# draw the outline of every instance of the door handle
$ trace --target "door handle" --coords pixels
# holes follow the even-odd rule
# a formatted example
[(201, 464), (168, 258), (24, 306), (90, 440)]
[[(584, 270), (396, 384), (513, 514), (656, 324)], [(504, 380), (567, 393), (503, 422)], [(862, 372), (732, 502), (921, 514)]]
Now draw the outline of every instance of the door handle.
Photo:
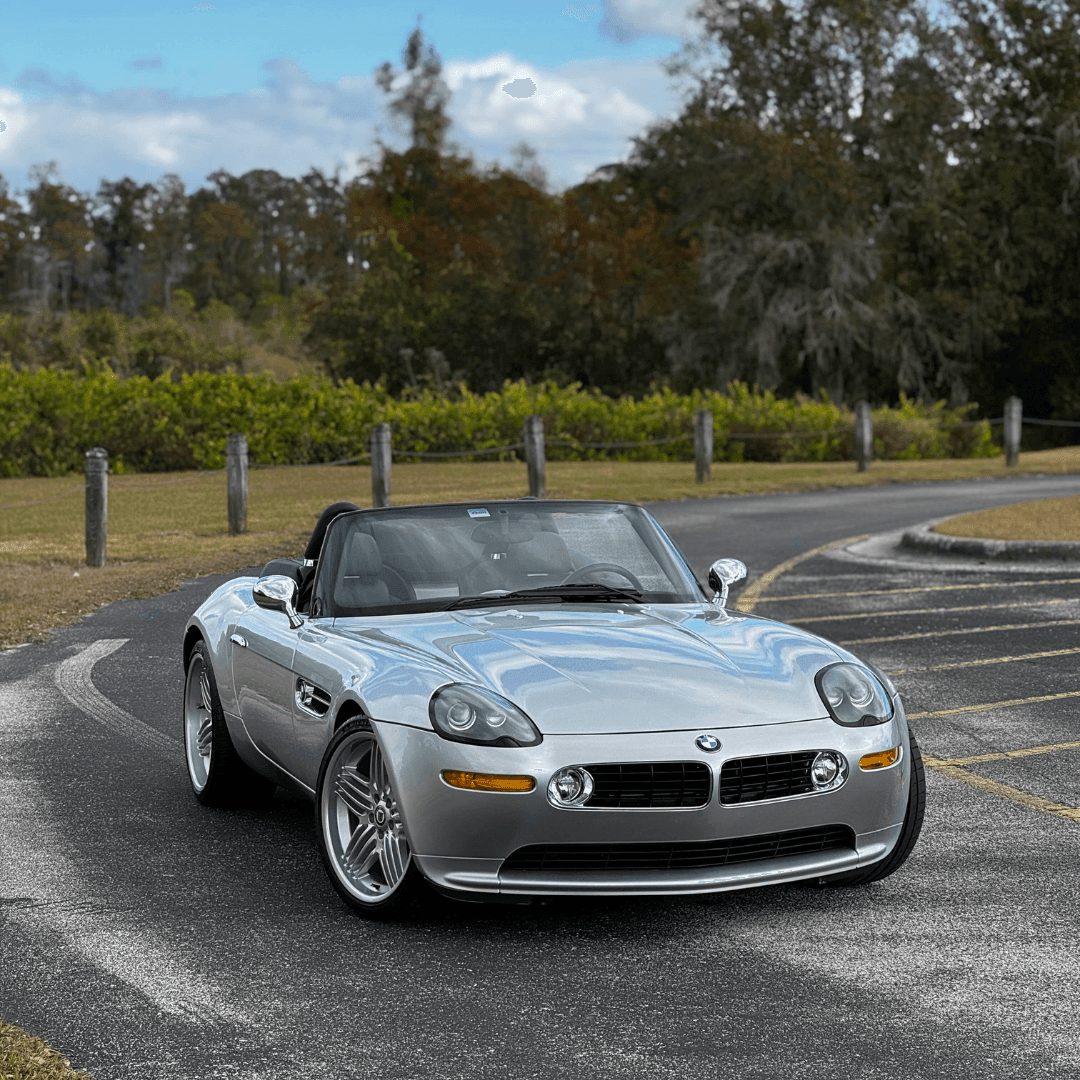
[(235, 633), (230, 635), (230, 640), (240, 647), (245, 648), (247, 647), (247, 643), (244, 637)]

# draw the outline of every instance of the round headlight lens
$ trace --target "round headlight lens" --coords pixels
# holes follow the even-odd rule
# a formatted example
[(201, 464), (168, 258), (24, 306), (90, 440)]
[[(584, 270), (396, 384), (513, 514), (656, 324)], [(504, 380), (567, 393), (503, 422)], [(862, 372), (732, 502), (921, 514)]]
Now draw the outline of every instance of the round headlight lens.
[(852, 663), (842, 662), (823, 668), (815, 677), (819, 693), (831, 716), (836, 722), (845, 726), (870, 726), (887, 722), (893, 715), (892, 700), (880, 681), (868, 669)]
[(436, 732), (448, 740), (473, 744), (515, 747), (536, 745), (542, 741), (542, 736), (527, 716), (510, 701), (483, 688), (459, 684), (450, 684), (435, 691), (429, 705), (429, 716)]
[(446, 710), (446, 718), (449, 725), (455, 732), (462, 732), (472, 726), (476, 719), (476, 713), (470, 704), (464, 701), (457, 701)]
[(819, 792), (832, 790), (842, 785), (847, 777), (847, 763), (845, 758), (836, 751), (826, 750), (818, 753), (812, 762), (810, 771), (811, 781), (815, 790)]
[(552, 775), (547, 788), (549, 801), (557, 807), (568, 808), (582, 806), (592, 794), (594, 787), (593, 776), (584, 768), (572, 766), (562, 768)]

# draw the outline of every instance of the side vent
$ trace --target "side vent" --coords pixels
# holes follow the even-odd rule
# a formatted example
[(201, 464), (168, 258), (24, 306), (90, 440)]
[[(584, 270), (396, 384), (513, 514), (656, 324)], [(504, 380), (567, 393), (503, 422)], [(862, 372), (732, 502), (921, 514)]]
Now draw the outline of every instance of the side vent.
[(298, 708), (317, 717), (322, 717), (326, 715), (330, 707), (330, 696), (326, 691), (299, 677), (296, 681), (295, 696), (295, 701)]

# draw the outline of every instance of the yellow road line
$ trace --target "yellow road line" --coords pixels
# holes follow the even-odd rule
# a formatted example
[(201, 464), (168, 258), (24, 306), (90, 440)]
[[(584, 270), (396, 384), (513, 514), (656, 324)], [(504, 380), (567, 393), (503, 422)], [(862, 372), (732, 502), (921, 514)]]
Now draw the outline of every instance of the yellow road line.
[(1048, 813), (1080, 824), (1080, 809), (1053, 802), (976, 774), (944, 760), (923, 756), (924, 763), (930, 768), (942, 775), (989, 794), (1004, 798), (1026, 808)]
[(1027, 608), (1048, 606), (1069, 603), (1080, 603), (1080, 598), (1056, 598), (1056, 599), (1023, 603), (1014, 602), (964, 606), (920, 609), (903, 609), (847, 614), (813, 616), (788, 621), (793, 625), (872, 618), (934, 614), (948, 614), (954, 612), (967, 612), (1022, 607)]
[(885, 669), (887, 674), (895, 676), (924, 672), (934, 672), (1013, 662), (1080, 654), (1080, 648), (1069, 648), (1018, 655), (997, 657), (902, 669)]
[(940, 759), (936, 758), (928, 759), (924, 754), (924, 762), (934, 761), (935, 765), (960, 766), (965, 766), (992, 761), (1015, 759), (1063, 750), (1080, 749), (1080, 741), (1073, 741), (1064, 743), (1045, 745), (1009, 751), (994, 752), (959, 758)]
[(816, 547), (779, 564), (764, 574), (742, 592), (736, 605), (736, 609), (745, 613), (751, 613), (758, 602), (760, 602), (765, 591), (783, 574), (803, 562), (825, 552), (866, 538), (868, 533), (844, 538)]
[(812, 593), (765, 597), (758, 598), (758, 603), (769, 603), (799, 600), (887, 595), (921, 592), (942, 591), (952, 591), (993, 588), (998, 589), (1050, 585), (1080, 584), (1080, 577), (1070, 579), (1048, 579), (1029, 581), (971, 583), (956, 585), (924, 586), (891, 589)]
[(1010, 631), (1069, 625), (1080, 625), (1080, 620), (1072, 619), (1062, 619), (1023, 624), (1012, 624), (984, 627), (975, 627), (936, 631), (918, 632), (906, 634), (872, 637), (844, 641), (836, 643), (846, 647), (851, 646), (938, 637), (1002, 631)]
[(997, 709), (1065, 699), (1080, 698), (1080, 690), (1049, 695), (964, 706), (950, 709), (927, 711), (908, 714), (908, 719), (936, 718), (964, 713), (996, 710)]

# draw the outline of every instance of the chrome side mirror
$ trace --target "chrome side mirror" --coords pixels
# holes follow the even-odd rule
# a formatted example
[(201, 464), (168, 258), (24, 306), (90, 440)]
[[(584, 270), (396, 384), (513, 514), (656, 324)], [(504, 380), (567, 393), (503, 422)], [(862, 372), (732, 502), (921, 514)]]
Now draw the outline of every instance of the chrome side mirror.
[(747, 568), (742, 561), (735, 559), (721, 559), (714, 562), (710, 567), (708, 575), (708, 582), (714, 593), (711, 603), (725, 608), (730, 585), (745, 578), (747, 574)]
[(253, 587), (253, 598), (257, 606), (266, 610), (283, 612), (288, 618), (290, 628), (297, 629), (304, 625), (304, 620), (298, 616), (295, 605), (298, 593), (298, 586), (294, 580), (284, 575), (269, 575), (258, 580)]

